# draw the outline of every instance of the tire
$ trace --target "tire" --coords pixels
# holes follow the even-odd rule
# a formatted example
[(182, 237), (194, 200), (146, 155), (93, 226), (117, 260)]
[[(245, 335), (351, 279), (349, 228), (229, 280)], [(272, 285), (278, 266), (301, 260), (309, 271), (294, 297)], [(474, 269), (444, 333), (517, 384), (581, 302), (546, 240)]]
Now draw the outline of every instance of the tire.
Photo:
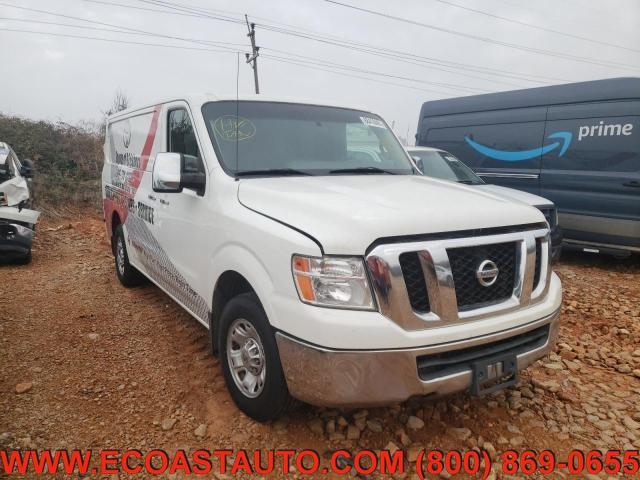
[(129, 262), (128, 254), (126, 248), (126, 244), (122, 225), (117, 226), (114, 236), (114, 253), (116, 274), (121, 284), (128, 288), (136, 287), (146, 282), (146, 278), (134, 267)]
[[(260, 422), (264, 422), (278, 418), (291, 409), (296, 403), (289, 393), (282, 369), (275, 337), (271, 329), (266, 315), (255, 293), (243, 293), (230, 300), (223, 310), (220, 323), (219, 355), (227, 387), (238, 408), (250, 417)], [(245, 368), (235, 369), (233, 374), (230, 364), (233, 354), (229, 352), (235, 352), (236, 365), (248, 365), (251, 370)], [(245, 387), (241, 387), (242, 381), (246, 381)]]

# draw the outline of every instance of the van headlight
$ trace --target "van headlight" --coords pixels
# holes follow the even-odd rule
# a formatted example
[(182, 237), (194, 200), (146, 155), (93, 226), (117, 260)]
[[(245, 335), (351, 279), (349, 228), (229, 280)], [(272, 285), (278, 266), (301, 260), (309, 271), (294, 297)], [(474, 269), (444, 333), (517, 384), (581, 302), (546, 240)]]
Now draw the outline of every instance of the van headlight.
[(321, 306), (353, 309), (374, 310), (375, 306), (369, 283), (365, 266), (362, 258), (354, 257), (308, 257), (295, 254), (292, 258), (292, 270), (295, 283), (300, 299), (305, 303)]

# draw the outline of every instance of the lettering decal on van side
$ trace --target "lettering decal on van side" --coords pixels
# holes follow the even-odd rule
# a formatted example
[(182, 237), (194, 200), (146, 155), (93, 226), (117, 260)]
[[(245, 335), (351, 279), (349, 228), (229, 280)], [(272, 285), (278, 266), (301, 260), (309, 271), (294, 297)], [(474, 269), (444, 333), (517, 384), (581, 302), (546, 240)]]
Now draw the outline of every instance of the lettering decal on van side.
[(561, 131), (550, 134), (547, 138), (560, 140), (545, 146), (529, 150), (519, 151), (510, 151), (498, 150), (481, 144), (473, 140), (469, 136), (465, 136), (465, 140), (472, 148), (486, 156), (492, 158), (499, 160), (512, 162), (529, 160), (540, 156), (560, 147), (558, 155), (562, 156), (568, 149), (573, 137), (572, 133), (567, 131)]
[(623, 125), (621, 124), (604, 124), (604, 121), (599, 121), (599, 123), (595, 125), (583, 125), (578, 127), (578, 141), (581, 141), (584, 137), (605, 136), (619, 136), (621, 135), (628, 136), (632, 134), (633, 124), (629, 123)]

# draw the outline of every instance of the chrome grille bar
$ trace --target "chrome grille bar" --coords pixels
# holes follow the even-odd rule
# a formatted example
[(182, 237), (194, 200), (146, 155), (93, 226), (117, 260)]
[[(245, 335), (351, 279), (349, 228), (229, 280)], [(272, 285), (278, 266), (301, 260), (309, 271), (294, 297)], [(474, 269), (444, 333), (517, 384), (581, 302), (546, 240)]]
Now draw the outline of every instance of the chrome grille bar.
[[(547, 292), (551, 271), (549, 264), (550, 256), (549, 252), (550, 244), (548, 228), (483, 236), (377, 245), (367, 256), (366, 260), (372, 279), (372, 283), (379, 307), (383, 314), (406, 330), (418, 330), (443, 326), (454, 323), (471, 321), (493, 315), (524, 308), (544, 298)], [(447, 249), (488, 245), (513, 241), (517, 245), (516, 266), (516, 276), (511, 297), (502, 302), (464, 311), (458, 311), (456, 291)], [(399, 260), (399, 255), (406, 252), (417, 252), (425, 279), (431, 312), (419, 313), (412, 309)], [(541, 240), (541, 273), (539, 283), (534, 292), (533, 287), (536, 258), (536, 238)]]

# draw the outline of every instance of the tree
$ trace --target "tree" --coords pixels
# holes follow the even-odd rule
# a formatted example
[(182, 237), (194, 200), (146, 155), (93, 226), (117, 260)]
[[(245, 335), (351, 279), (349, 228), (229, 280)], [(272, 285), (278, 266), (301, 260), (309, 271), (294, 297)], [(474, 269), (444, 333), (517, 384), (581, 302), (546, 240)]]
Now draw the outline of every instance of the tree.
[(127, 109), (130, 103), (129, 98), (122, 90), (118, 89), (116, 92), (114, 97), (110, 106), (107, 110), (102, 112), (105, 116), (109, 116), (114, 114), (120, 111)]

